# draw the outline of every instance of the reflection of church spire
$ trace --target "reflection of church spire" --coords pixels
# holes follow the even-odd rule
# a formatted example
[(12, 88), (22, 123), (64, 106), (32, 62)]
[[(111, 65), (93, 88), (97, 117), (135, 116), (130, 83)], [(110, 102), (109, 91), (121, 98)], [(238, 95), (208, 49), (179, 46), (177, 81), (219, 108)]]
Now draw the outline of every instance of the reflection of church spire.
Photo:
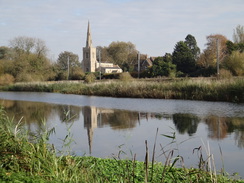
[(89, 149), (89, 153), (90, 155), (92, 151), (92, 147), (93, 133), (93, 128), (87, 128), (88, 139)]
[(93, 129), (97, 127), (97, 109), (96, 107), (92, 107), (86, 106), (87, 107), (83, 107), (82, 112), (83, 110), (84, 122), (84, 127), (87, 128), (88, 141), (89, 147), (89, 151), (90, 155), (92, 151), (93, 133)]

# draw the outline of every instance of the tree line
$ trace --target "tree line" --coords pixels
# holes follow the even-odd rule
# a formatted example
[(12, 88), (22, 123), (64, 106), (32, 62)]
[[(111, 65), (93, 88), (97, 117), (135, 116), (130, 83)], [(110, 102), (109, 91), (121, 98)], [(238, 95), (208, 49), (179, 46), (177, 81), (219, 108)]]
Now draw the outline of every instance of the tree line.
[[(201, 53), (194, 35), (188, 34), (185, 39), (176, 43), (172, 53), (167, 53), (163, 56), (155, 58), (152, 65), (145, 70), (141, 71), (140, 77), (155, 77), (164, 76), (168, 77), (197, 76), (212, 76), (217, 74), (216, 64), (218, 59), (220, 64), (220, 75), (231, 76), (244, 76), (244, 27), (239, 25), (234, 29), (233, 36), (233, 41), (228, 40), (224, 35), (218, 34), (210, 35), (206, 37), (206, 47)], [(59, 54), (58, 59), (54, 63), (47, 57), (48, 49), (44, 41), (40, 39), (21, 36), (10, 40), (9, 47), (5, 46), (0, 46), (0, 84), (27, 81), (39, 81), (62, 80), (79, 80), (85, 78), (85, 74), (81, 68), (81, 63), (78, 55), (68, 51), (65, 51)], [(101, 59), (104, 62), (111, 62), (121, 67), (124, 72), (130, 72), (132, 75), (135, 70), (135, 66), (138, 61), (138, 51), (133, 43), (129, 42), (113, 42), (107, 47), (97, 46), (97, 60)], [(141, 60), (146, 59), (146, 55), (141, 55)]]
[[(196, 41), (195, 37), (191, 35), (187, 35), (184, 41), (180, 41), (175, 44), (174, 50), (172, 54), (168, 53), (161, 57), (156, 58), (153, 63), (152, 67), (148, 69), (149, 76), (194, 76), (192, 77), (201, 76), (212, 76), (217, 75), (217, 60), (219, 61), (220, 75), (225, 77), (236, 76), (244, 76), (244, 27), (239, 25), (238, 25), (234, 31), (233, 36), (234, 41), (233, 42), (229, 40), (224, 36), (220, 34), (213, 34), (206, 37), (207, 41), (206, 46), (202, 53), (201, 53)], [(218, 58), (216, 57), (218, 52)]]

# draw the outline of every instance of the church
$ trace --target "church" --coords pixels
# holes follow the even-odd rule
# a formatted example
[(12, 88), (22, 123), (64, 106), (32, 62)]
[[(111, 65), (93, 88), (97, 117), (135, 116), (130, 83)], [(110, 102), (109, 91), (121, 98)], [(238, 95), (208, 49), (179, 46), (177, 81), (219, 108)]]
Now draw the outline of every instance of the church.
[(96, 47), (93, 47), (92, 44), (92, 40), (90, 27), (90, 23), (88, 21), (87, 36), (86, 43), (86, 47), (83, 47), (83, 55), (82, 66), (83, 72), (95, 72), (100, 71), (103, 73), (121, 73), (123, 72), (121, 68), (117, 65), (115, 65), (112, 63), (101, 62), (101, 63), (97, 61), (96, 55)]

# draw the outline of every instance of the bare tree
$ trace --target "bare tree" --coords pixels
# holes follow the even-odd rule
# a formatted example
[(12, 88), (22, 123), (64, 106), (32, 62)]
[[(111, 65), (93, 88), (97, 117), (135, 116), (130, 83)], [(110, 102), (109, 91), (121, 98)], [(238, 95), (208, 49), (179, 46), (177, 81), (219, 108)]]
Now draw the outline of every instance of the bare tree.
[(234, 28), (233, 39), (236, 44), (237, 43), (244, 43), (244, 27), (240, 25), (239, 24), (236, 28), (235, 30)]
[(25, 53), (27, 54), (34, 53), (38, 55), (38, 57), (45, 56), (48, 50), (46, 46), (44, 41), (40, 39), (36, 38), (33, 38), (24, 36), (20, 36), (15, 38), (11, 40), (10, 41), (10, 45), (18, 54)]

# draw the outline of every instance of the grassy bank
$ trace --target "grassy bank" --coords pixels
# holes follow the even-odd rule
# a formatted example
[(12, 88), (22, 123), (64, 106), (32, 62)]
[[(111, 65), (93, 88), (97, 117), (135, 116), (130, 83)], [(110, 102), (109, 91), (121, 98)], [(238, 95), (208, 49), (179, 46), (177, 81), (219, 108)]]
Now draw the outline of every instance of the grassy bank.
[(160, 79), (154, 80), (133, 80), (125, 81), (115, 80), (104, 82), (98, 82), (87, 84), (80, 82), (72, 83), (74, 82), (50, 83), (20, 83), (16, 84), (6, 87), (2, 87), (1, 90), (16, 91), (26, 91), (49, 92), (57, 92), (69, 94), (89, 95), (102, 96), (120, 97), (137, 98), (146, 98), (169, 99), (182, 99), (193, 100), (216, 101), (221, 101), (243, 103), (244, 101), (244, 78), (221, 79), (201, 78), (187, 78), (183, 79), (161, 80)]
[(160, 163), (146, 161), (142, 162), (136, 161), (136, 156), (131, 160), (119, 160), (118, 158), (110, 159), (104, 159), (92, 157), (79, 157), (64, 155), (63, 156), (61, 151), (57, 157), (57, 150), (51, 145), (47, 143), (50, 133), (54, 132), (53, 129), (44, 131), (44, 134), (29, 137), (26, 131), (22, 129), (20, 123), (14, 126), (11, 120), (9, 120), (5, 114), (4, 110), (0, 107), (0, 182), (87, 182), (91, 183), (96, 182), (175, 182), (224, 182), (244, 182), (241, 180), (233, 180), (225, 176), (217, 175), (213, 172), (202, 169), (188, 169), (182, 166), (182, 168), (177, 168), (173, 165), (180, 157), (173, 158), (172, 152), (169, 152), (167, 160), (164, 164)]

